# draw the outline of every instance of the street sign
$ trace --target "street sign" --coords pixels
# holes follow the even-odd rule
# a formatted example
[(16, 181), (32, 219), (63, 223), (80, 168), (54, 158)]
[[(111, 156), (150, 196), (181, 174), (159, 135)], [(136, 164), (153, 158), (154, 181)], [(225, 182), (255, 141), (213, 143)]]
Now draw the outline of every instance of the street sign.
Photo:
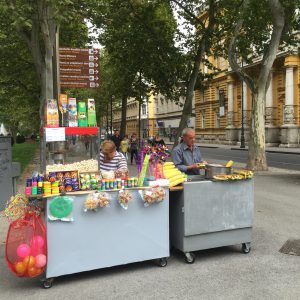
[(79, 48), (59, 48), (59, 61), (60, 79), (60, 83), (62, 87), (93, 88), (99, 87), (100, 83), (99, 68), (99, 49)]

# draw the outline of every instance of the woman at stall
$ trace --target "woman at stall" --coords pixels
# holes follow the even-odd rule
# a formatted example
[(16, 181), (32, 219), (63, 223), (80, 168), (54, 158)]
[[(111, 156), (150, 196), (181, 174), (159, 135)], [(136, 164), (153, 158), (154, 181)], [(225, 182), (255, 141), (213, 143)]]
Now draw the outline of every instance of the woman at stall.
[(156, 134), (154, 140), (152, 141), (152, 145), (155, 146), (161, 146), (165, 145), (165, 143), (163, 139), (161, 138), (159, 134)]
[(113, 171), (114, 172), (116, 177), (120, 177), (123, 173), (124, 174), (128, 173), (128, 169), (127, 162), (123, 154), (119, 152), (116, 150), (116, 146), (113, 141), (109, 140), (107, 140), (102, 143), (101, 147), (100, 158), (100, 171), (103, 172)]

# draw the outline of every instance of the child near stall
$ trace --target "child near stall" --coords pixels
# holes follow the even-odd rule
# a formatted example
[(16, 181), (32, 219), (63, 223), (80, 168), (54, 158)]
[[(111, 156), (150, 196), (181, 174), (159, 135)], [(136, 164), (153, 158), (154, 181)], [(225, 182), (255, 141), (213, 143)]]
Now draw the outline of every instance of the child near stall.
[(128, 154), (127, 154), (129, 146), (129, 142), (128, 135), (125, 135), (125, 136), (122, 140), (120, 144), (121, 152), (124, 156), (126, 159), (127, 161), (128, 159)]

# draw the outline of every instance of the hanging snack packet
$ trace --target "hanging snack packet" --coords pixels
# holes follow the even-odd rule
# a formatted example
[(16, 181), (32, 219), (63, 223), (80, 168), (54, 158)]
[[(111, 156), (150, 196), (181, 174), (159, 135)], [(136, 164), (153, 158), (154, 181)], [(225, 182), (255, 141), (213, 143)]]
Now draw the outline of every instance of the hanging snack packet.
[(98, 193), (91, 193), (90, 195), (89, 193), (84, 203), (84, 210), (86, 213), (89, 209), (90, 210), (96, 211), (98, 207), (99, 202), (98, 197)]
[(150, 190), (145, 190), (142, 197), (143, 198), (144, 206), (147, 207), (153, 204), (156, 200), (154, 196), (155, 196), (153, 192), (153, 189), (148, 189)]
[(166, 195), (165, 189), (161, 187), (155, 187), (157, 188), (153, 188), (153, 195), (156, 200), (155, 202), (160, 203), (158, 202), (162, 202), (165, 199)]
[(103, 193), (96, 193), (97, 195), (98, 201), (100, 208), (106, 207), (110, 207), (110, 198), (108, 194), (109, 193), (105, 193), (101, 192)]
[(132, 200), (132, 194), (127, 190), (125, 190), (121, 189), (118, 194), (118, 199), (119, 203), (123, 209), (127, 210), (129, 202)]

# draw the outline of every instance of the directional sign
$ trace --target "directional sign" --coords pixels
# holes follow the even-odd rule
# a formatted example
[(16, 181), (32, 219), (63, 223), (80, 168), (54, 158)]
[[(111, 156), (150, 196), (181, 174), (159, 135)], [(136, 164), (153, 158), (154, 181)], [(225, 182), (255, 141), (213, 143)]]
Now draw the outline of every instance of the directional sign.
[(66, 87), (91, 88), (99, 87), (100, 78), (99, 73), (99, 49), (79, 48), (59, 48), (59, 58), (60, 62), (59, 66), (60, 74), (60, 82), (61, 86)]

